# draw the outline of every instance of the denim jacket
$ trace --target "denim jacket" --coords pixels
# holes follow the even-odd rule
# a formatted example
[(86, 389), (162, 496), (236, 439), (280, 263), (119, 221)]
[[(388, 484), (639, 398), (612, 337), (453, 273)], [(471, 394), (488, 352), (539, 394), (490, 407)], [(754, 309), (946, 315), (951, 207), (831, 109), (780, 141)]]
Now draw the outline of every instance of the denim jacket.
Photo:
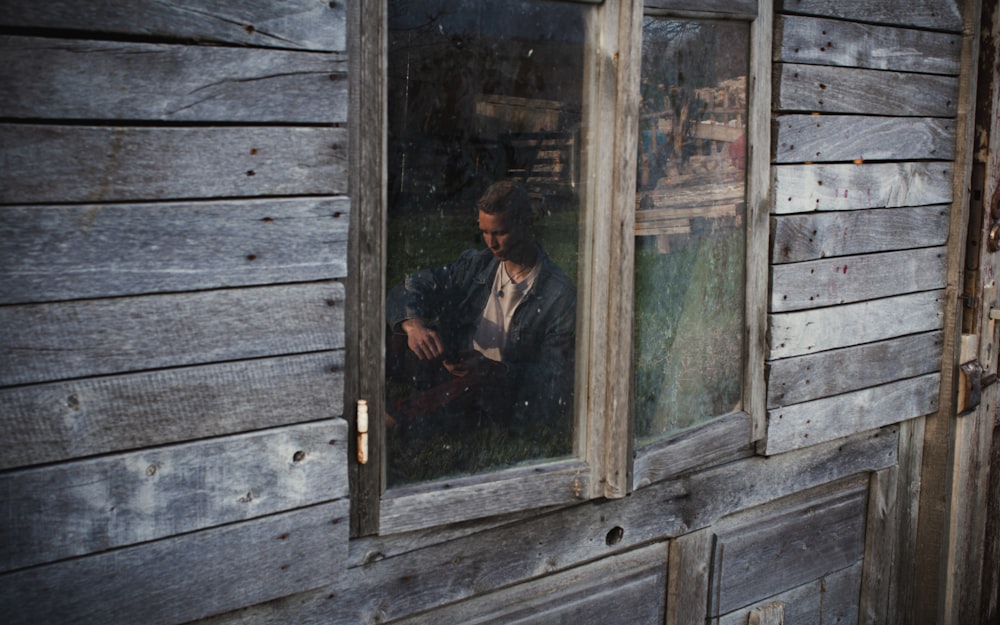
[[(539, 248), (540, 270), (535, 282), (513, 314), (500, 361), (506, 366), (508, 387), (515, 389), (514, 397), (497, 398), (511, 402), (510, 414), (513, 424), (527, 426), (541, 422), (564, 425), (569, 422), (573, 401), (576, 291), (571, 279)], [(418, 318), (438, 332), (448, 350), (459, 351), (471, 349), (473, 332), (490, 295), (499, 260), (487, 249), (465, 251), (454, 263), (437, 269), (423, 270), (411, 275), (392, 289), (387, 297), (386, 320), (393, 332), (400, 333), (402, 320)]]

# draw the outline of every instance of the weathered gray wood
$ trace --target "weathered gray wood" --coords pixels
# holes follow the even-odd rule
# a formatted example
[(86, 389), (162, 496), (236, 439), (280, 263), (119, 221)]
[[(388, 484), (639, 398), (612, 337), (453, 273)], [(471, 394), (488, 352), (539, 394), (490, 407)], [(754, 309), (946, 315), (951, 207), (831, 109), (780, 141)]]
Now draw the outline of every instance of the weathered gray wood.
[(41, 623), (66, 623), (104, 625), (173, 625), (331, 584), (343, 575), (347, 546), (347, 499), (99, 554), (10, 573), (0, 577), (0, 610), (8, 625), (37, 625)]
[(944, 291), (924, 292), (822, 309), (773, 314), (769, 317), (769, 330), (771, 338), (771, 359), (777, 359), (868, 343), (895, 337), (941, 329), (944, 305)]
[(186, 365), (335, 349), (343, 347), (343, 287), (338, 283), (323, 283), (294, 285), (71, 302), (0, 307), (0, 352), (6, 354), (0, 367), (0, 385), (10, 385)]
[(708, 597), (710, 585), (709, 571), (714, 537), (710, 528), (706, 528), (679, 537), (670, 543), (667, 595), (667, 604), (665, 625), (684, 625), (690, 623), (705, 623), (707, 618)]
[(579, 461), (565, 461), (428, 484), (388, 490), (381, 501), (380, 534), (403, 532), (512, 512), (527, 507), (541, 507), (574, 502), (586, 497), (592, 479), (587, 464)]
[(776, 116), (775, 157), (777, 163), (796, 163), (845, 161), (852, 162), (888, 160), (948, 160), (954, 157), (955, 123), (953, 119), (889, 117), (865, 117), (846, 115), (808, 115), (790, 114)]
[(738, 609), (720, 617), (713, 625), (748, 625), (748, 613), (775, 603), (783, 604), (784, 623), (791, 625), (795, 623), (834, 623), (846, 625), (857, 623), (858, 601), (862, 572), (860, 562), (825, 576), (816, 581), (776, 595), (767, 599), (767, 605)]
[(330, 124), (346, 122), (347, 96), (346, 62), (341, 53), (312, 53), (275, 50), (90, 41), (0, 36), (0, 82), (6, 86), (0, 94), (0, 117), (36, 119), (133, 120), (318, 123)]
[(775, 22), (775, 60), (785, 62), (952, 75), (957, 75), (960, 70), (961, 37), (956, 34), (881, 26), (848, 21), (789, 15), (779, 15)]
[(939, 330), (890, 340), (773, 361), (769, 365), (769, 387), (768, 408), (776, 408), (926, 374), (940, 370), (944, 336)]
[(839, 438), (854, 432), (864, 431), (933, 413), (938, 407), (941, 374), (932, 373), (918, 377), (793, 405), (780, 407), (769, 411), (769, 424), (764, 453), (771, 455)]
[(701, 13), (717, 13), (725, 16), (749, 19), (756, 17), (758, 10), (758, 3), (754, 0), (643, 0), (644, 9), (655, 9), (679, 11), (687, 11)]
[(52, 206), (17, 206), (0, 208), (0, 267), (0, 303), (8, 304), (290, 282), (300, 282), (344, 277), (347, 273), (346, 253), (349, 206), (348, 198), (305, 198), (185, 203)]
[[(780, 463), (757, 456), (724, 465), (675, 481), (661, 482), (635, 492), (628, 498), (586, 503), (432, 546), (394, 555), (391, 544), (381, 543), (376, 551), (359, 558), (367, 564), (352, 570), (355, 576), (336, 592), (345, 600), (341, 623), (367, 622), (377, 616), (385, 622), (578, 564), (668, 537), (677, 536), (715, 523), (722, 516), (864, 471), (877, 470), (895, 464), (898, 441), (891, 427), (784, 455)], [(318, 594), (285, 616), (292, 622), (308, 621), (310, 611), (322, 608), (323, 597)], [(607, 533), (617, 526), (623, 529), (621, 541), (608, 546)]]
[(781, 592), (793, 589), (859, 561), (863, 555), (866, 489), (849, 489), (844, 492), (817, 499), (803, 499), (772, 506), (773, 514), (754, 523), (745, 524), (732, 522), (717, 530), (709, 610), (711, 616), (717, 616), (766, 600)]
[(772, 262), (776, 264), (914, 248), (940, 246), (948, 241), (948, 206), (938, 205), (922, 207), (879, 209), (779, 216), (772, 219)]
[(0, 124), (0, 203), (88, 202), (258, 196), (336, 194), (346, 192), (346, 134), (341, 128), (290, 127), (220, 127), (208, 128), (86, 127)]
[(962, 30), (962, 20), (959, 0), (882, 0), (875, 2), (868, 0), (779, 0), (779, 11), (839, 18), (862, 22), (871, 22), (892, 24), (958, 32)]
[(774, 213), (781, 214), (816, 211), (828, 211), (941, 204), (950, 202), (952, 198), (951, 180), (953, 173), (951, 162), (921, 162), (917, 163), (879, 163), (808, 165), (781, 165), (773, 167), (773, 183), (775, 202)]
[(771, 312), (779, 312), (849, 303), (914, 292), (945, 288), (947, 246), (809, 261), (799, 263), (772, 266)]
[(898, 589), (896, 568), (899, 564), (898, 553), (898, 524), (900, 520), (897, 505), (899, 467), (892, 467), (872, 474), (869, 492), (864, 564), (858, 621), (863, 625), (873, 625), (891, 622), (897, 599), (896, 594)]
[(896, 72), (880, 70), (783, 63), (778, 65), (775, 78), (776, 84), (775, 105), (777, 110), (878, 115), (946, 117), (954, 116), (958, 99), (957, 94), (958, 78), (950, 76)]
[(237, 3), (220, 0), (187, 0), (183, 2), (148, 0), (91, 0), (83, 4), (69, 0), (52, 0), (42, 3), (31, 0), (6, 0), (0, 6), (0, 23), (4, 26), (78, 30), (102, 33), (119, 33), (143, 37), (191, 39), (269, 47), (323, 50), (343, 50), (345, 45), (345, 3), (326, 0), (288, 0), (278, 3), (267, 0), (247, 0)]
[(219, 364), (0, 389), (0, 470), (235, 433), (338, 416), (342, 405), (343, 352), (320, 353)]
[(778, 601), (751, 610), (748, 617), (747, 625), (785, 625), (785, 603)]
[(465, 625), (548, 625), (552, 623), (573, 623), (581, 625), (595, 623), (659, 623), (663, 621), (664, 599), (667, 571), (667, 543), (661, 542), (565, 571), (399, 621), (397, 625), (437, 625), (443, 623), (461, 623)]
[(0, 476), (0, 513), (7, 521), (0, 529), (0, 572), (108, 550), (341, 498), (347, 496), (347, 424), (339, 419), (261, 432), (7, 473)]
[(704, 467), (752, 453), (750, 416), (744, 412), (738, 412), (715, 420), (703, 426), (682, 433), (671, 438), (637, 450), (633, 468), (633, 490), (672, 477), (699, 467)]

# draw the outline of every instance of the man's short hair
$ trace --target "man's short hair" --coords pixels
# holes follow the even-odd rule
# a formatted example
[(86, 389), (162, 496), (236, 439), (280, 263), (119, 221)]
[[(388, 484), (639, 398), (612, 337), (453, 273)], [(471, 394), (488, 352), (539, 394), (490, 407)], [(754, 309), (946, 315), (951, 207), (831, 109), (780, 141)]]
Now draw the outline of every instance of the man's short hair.
[(523, 185), (513, 180), (501, 180), (489, 186), (477, 202), (476, 206), (479, 211), (490, 215), (501, 214), (508, 214), (513, 218), (514, 222), (523, 225), (530, 225), (532, 218), (532, 211), (531, 202), (527, 191)]

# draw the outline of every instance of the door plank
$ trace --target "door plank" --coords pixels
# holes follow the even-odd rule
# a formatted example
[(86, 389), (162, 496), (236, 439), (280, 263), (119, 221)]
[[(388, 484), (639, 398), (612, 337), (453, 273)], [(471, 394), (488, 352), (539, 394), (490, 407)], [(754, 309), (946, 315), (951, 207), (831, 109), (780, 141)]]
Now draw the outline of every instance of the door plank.
[(955, 157), (954, 139), (956, 130), (954, 119), (894, 117), (864, 117), (849, 115), (814, 115), (786, 114), (775, 117), (775, 159), (777, 163), (833, 162), (839, 161), (854, 162), (888, 160), (949, 160)]

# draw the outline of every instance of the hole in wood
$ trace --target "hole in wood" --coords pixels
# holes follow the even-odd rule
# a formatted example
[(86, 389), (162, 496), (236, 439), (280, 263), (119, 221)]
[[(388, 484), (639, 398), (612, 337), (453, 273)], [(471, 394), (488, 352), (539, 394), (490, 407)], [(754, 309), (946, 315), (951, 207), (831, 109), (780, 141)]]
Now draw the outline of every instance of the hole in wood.
[(615, 526), (607, 533), (606, 538), (606, 544), (609, 546), (615, 545), (621, 542), (623, 538), (624, 534), (624, 529), (619, 526)]

